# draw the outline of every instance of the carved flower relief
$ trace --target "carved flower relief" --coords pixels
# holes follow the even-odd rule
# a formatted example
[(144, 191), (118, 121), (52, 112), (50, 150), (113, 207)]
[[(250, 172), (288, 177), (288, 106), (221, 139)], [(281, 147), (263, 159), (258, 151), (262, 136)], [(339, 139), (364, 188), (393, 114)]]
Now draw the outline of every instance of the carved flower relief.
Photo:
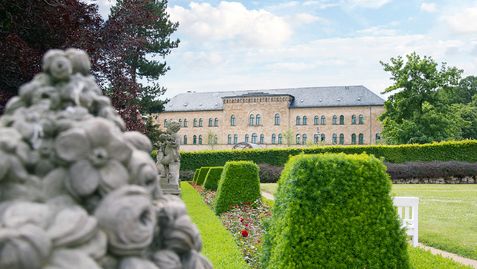
[(129, 185), (120, 188), (108, 194), (101, 202), (96, 209), (94, 214), (98, 221), (101, 229), (107, 234), (110, 252), (120, 256), (139, 255), (146, 250), (153, 240), (154, 230), (157, 229), (155, 211), (150, 196), (145, 189), (139, 186)]
[(131, 173), (130, 179), (130, 183), (138, 185), (145, 187), (152, 196), (154, 200), (160, 197), (161, 192), (159, 184), (158, 174), (156, 166), (154, 162), (148, 153), (138, 150), (134, 150), (132, 156), (128, 165), (129, 170)]
[(104, 119), (98, 118), (94, 118), (83, 122), (79, 125), (60, 134), (55, 141), (55, 151), (59, 158), (72, 164), (69, 167), (69, 177), (67, 180), (66, 185), (70, 192), (76, 196), (83, 197), (93, 194), (97, 190), (104, 194), (109, 192), (122, 186), (128, 184), (129, 174), (123, 163), (125, 163), (131, 158), (132, 150), (124, 141), (121, 134), (113, 124)]
[(2, 128), (0, 131), (0, 180), (7, 178), (11, 180), (18, 180), (24, 182), (29, 179), (29, 175), (25, 169), (24, 165), (29, 162), (29, 153), (30, 151), (28, 145), (22, 141), (22, 137), (20, 133), (16, 130), (12, 128)]

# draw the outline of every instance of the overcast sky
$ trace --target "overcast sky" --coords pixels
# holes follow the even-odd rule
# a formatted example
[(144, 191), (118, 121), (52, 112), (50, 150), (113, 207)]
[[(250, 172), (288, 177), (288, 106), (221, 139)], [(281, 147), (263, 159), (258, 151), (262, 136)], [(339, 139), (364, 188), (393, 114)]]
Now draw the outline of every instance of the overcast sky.
[[(179, 30), (173, 35), (181, 40), (180, 47), (165, 58), (171, 69), (159, 83), (168, 88), (167, 98), (189, 90), (196, 91), (215, 91), (344, 85), (363, 85), (379, 94), (384, 88), (390, 85), (389, 74), (383, 71), (379, 61), (389, 61), (390, 57), (407, 54), (415, 51), (419, 54), (432, 56), (436, 61), (464, 69), (466, 75), (477, 75), (477, 0), (424, 1), (420, 0), (356, 0), (250, 1), (206, 1), (170, 0), (168, 9), (172, 20), (180, 23)], [(113, 0), (97, 0), (102, 15), (106, 17)]]

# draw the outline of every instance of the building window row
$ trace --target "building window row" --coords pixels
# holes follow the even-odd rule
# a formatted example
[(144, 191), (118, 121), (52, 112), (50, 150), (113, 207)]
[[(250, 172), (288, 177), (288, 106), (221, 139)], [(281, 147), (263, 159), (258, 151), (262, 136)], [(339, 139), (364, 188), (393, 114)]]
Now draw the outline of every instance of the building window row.
[(249, 126), (260, 126), (262, 125), (261, 118), (260, 114), (256, 114), (254, 117), (254, 114), (250, 114), (249, 119)]
[(218, 127), (219, 123), (219, 122), (218, 118), (212, 119), (214, 118), (209, 118), (208, 122), (208, 126), (211, 127)]

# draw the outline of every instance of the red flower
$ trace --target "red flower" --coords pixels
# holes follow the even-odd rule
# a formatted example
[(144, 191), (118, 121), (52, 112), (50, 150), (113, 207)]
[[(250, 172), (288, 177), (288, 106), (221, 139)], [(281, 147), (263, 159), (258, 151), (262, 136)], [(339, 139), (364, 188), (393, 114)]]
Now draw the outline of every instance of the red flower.
[(240, 218), (240, 222), (242, 222), (243, 224), (243, 220), (244, 220), (241, 216)]
[(243, 237), (247, 237), (248, 235), (248, 231), (244, 229), (244, 230), (241, 231), (241, 233)]
[(248, 224), (245, 224), (245, 227), (248, 227)]

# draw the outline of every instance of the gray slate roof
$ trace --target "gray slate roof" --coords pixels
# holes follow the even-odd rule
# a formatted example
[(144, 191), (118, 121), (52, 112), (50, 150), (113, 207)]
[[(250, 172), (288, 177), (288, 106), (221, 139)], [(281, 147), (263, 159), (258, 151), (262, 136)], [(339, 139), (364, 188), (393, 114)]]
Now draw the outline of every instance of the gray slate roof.
[(226, 97), (247, 96), (265, 96), (269, 94), (276, 95), (290, 95), (295, 98), (289, 108), (314, 107), (353, 106), (384, 105), (384, 100), (364, 86), (342, 86), (320, 87), (295, 88), (260, 90), (234, 91), (210, 92), (190, 92), (179, 94), (172, 98), (165, 106), (165, 111), (190, 111), (213, 110), (223, 110), (223, 102), (222, 98)]

